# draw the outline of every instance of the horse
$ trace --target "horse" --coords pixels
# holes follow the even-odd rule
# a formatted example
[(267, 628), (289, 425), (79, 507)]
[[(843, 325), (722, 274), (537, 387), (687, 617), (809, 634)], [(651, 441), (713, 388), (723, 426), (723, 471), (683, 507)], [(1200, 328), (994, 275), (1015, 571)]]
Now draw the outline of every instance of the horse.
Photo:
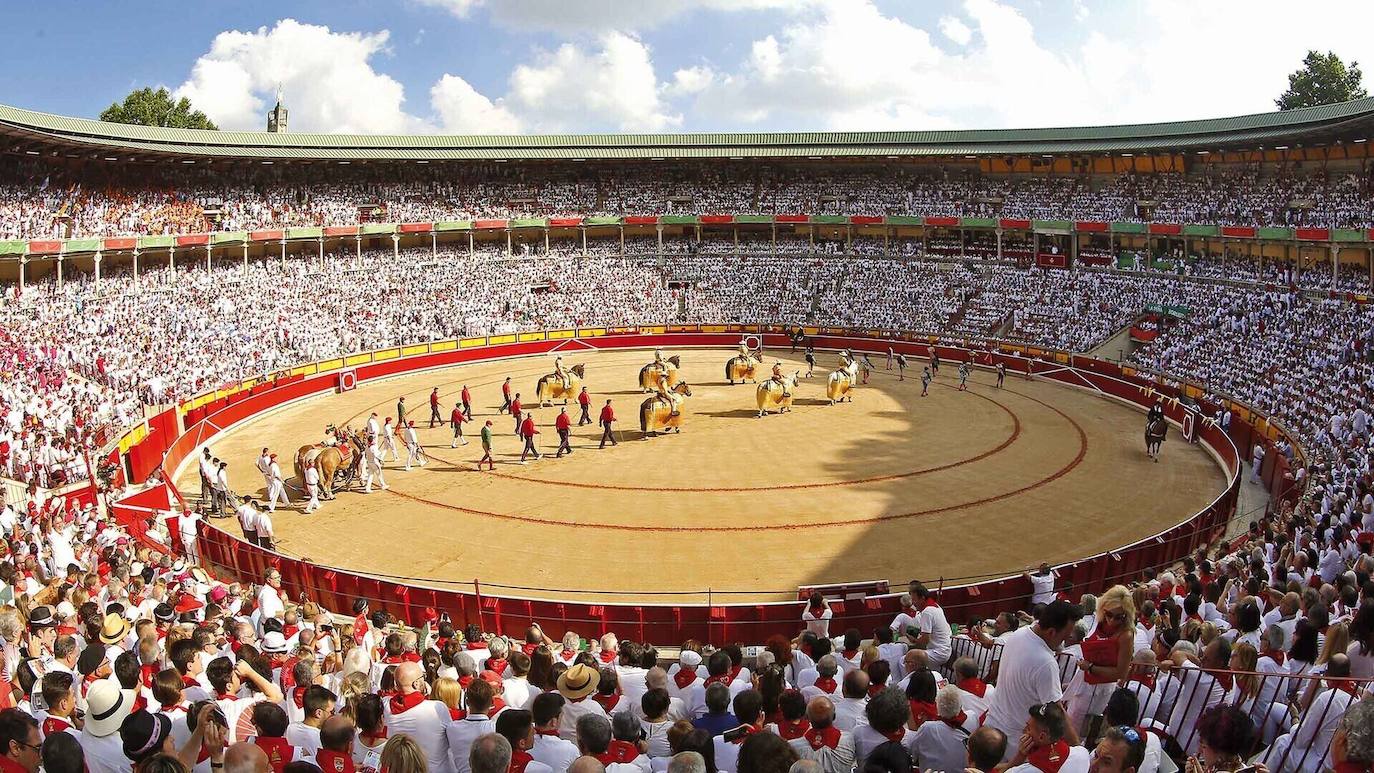
[(538, 399), (538, 407), (543, 407), (561, 396), (565, 405), (571, 397), (575, 397), (578, 393), (585, 378), (585, 365), (577, 364), (568, 369), (569, 374), (566, 387), (563, 378), (556, 373), (548, 374), (539, 378), (535, 388), (535, 394)]
[(737, 378), (742, 383), (747, 380), (757, 383), (756, 373), (761, 364), (757, 358), (747, 355), (737, 354), (728, 360), (725, 366), (725, 376), (732, 386)]
[(827, 387), (827, 396), (831, 405), (846, 399), (852, 403), (852, 396), (851, 391), (858, 382), (858, 363), (847, 350), (842, 355), (843, 364), (841, 368), (831, 372), (828, 378)]
[(658, 391), (660, 383), (666, 378), (666, 387), (671, 391), (682, 380), (679, 370), (681, 366), (679, 356), (675, 355), (668, 358), (662, 363), (651, 363), (643, 367), (639, 373), (639, 385), (643, 391)]
[(687, 381), (680, 381), (666, 395), (662, 394), (647, 398), (642, 402), (639, 413), (641, 430), (644, 439), (658, 434), (660, 430), (680, 433), (682, 420), (682, 407), (686, 397), (690, 397), (693, 394)]
[(756, 389), (756, 400), (759, 418), (763, 417), (772, 408), (776, 408), (779, 414), (790, 411), (799, 377), (799, 371), (795, 371), (792, 375), (783, 377), (782, 385), (772, 379), (759, 383)]
[(294, 459), (294, 468), (297, 478), (304, 482), (306, 469), (313, 461), (318, 465), (323, 498), (332, 500), (339, 484), (345, 491), (351, 485), (362, 457), (363, 442), (349, 431), (338, 431), (331, 425), (326, 432), (335, 436), (336, 442), (333, 446), (321, 443), (299, 447)]
[(1147, 425), (1145, 432), (1145, 438), (1147, 453), (1157, 464), (1159, 460), (1160, 447), (1166, 438), (1168, 425), (1164, 419), (1160, 418), (1150, 421)]

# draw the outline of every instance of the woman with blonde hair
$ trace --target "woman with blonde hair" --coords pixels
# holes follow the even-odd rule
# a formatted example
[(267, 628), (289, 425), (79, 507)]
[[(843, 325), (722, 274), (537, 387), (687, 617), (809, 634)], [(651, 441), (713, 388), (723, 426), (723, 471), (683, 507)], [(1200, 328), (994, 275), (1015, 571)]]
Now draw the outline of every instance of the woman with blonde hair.
[(388, 773), (428, 773), (427, 761), (425, 754), (416, 741), (410, 736), (406, 734), (399, 734), (389, 738), (382, 749), (379, 770), (384, 770)]
[(1068, 716), (1081, 735), (1091, 743), (1109, 698), (1116, 687), (1128, 676), (1132, 657), (1134, 653), (1136, 610), (1132, 594), (1125, 586), (1115, 585), (1096, 600), (1096, 627), (1081, 643), (1083, 655), (1077, 662), (1078, 671), (1073, 676), (1065, 696), (1068, 706)]
[[(1264, 676), (1258, 673), (1259, 663), (1259, 652), (1251, 645), (1241, 641), (1232, 650), (1228, 668), (1235, 673), (1233, 683), (1224, 701), (1246, 712), (1250, 717), (1261, 736), (1261, 742), (1267, 745), (1273, 742), (1279, 730), (1287, 727), (1288, 705), (1278, 700), (1277, 690), (1265, 688)], [(1274, 679), (1276, 675), (1270, 675), (1270, 679)]]
[(371, 684), (368, 674), (360, 672), (354, 672), (342, 677), (338, 683), (337, 691), (340, 708), (340, 713), (347, 715), (357, 723), (356, 708), (359, 700), (364, 696), (370, 693)]
[(448, 708), (452, 719), (458, 720), (462, 712), (463, 689), (457, 680), (446, 677), (438, 677), (431, 687), (430, 699), (439, 701), (445, 704)]

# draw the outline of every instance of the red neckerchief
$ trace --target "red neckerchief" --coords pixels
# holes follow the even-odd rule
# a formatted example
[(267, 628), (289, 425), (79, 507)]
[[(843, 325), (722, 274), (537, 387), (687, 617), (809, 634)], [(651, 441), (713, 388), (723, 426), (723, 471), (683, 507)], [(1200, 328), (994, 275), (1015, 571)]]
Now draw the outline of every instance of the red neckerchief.
[(837, 681), (832, 677), (819, 677), (812, 683), (815, 687), (828, 694), (833, 694), (837, 686)]
[(639, 756), (638, 748), (629, 742), (618, 740), (611, 740), (606, 752), (595, 756), (597, 760), (608, 766), (615, 763), (624, 764), (630, 763)]
[(238, 699), (236, 695), (225, 693), (216, 692), (215, 700), (218, 701), (223, 700), (234, 701)]
[(571, 663), (576, 657), (578, 653), (573, 650), (564, 649), (560, 651), (559, 656), (564, 662)]
[(805, 719), (800, 719), (795, 721), (781, 720), (777, 721), (778, 735), (784, 740), (791, 740), (801, 737), (811, 729), (810, 723)]
[(42, 724), (42, 732), (45, 737), (57, 733), (64, 731), (73, 725), (64, 718), (49, 715)]
[(1155, 686), (1155, 676), (1149, 675), (1139, 672), (1133, 672), (1128, 677), (1128, 681), (1132, 681), (1141, 684), (1150, 689), (1153, 690)]
[(352, 755), (327, 749), (321, 749), (317, 752), (316, 760), (323, 773), (354, 773), (355, 769)]
[(904, 727), (900, 727), (889, 733), (881, 734), (886, 738), (891, 741), (900, 743), (904, 738), (906, 730)]
[(729, 678), (730, 682), (734, 682), (739, 676), (742, 670), (742, 666), (733, 666), (728, 673)]
[(926, 609), (939, 606), (934, 598), (927, 598), (925, 603), (921, 609)]
[(729, 743), (742, 744), (745, 739), (756, 732), (758, 730), (752, 725), (742, 725), (727, 732), (733, 733), (737, 731), (741, 734)]
[(389, 665), (394, 664), (400, 664), (410, 662), (421, 662), (420, 656), (414, 652), (408, 652), (398, 656), (387, 657), (382, 662)]
[(843, 649), (840, 654), (845, 660), (853, 661), (854, 657), (858, 654), (859, 650), (857, 649)]
[(612, 709), (620, 702), (621, 695), (618, 689), (613, 693), (608, 695), (599, 693), (593, 694), (592, 697), (595, 702), (602, 706), (606, 713), (610, 715)]
[(289, 640), (297, 635), (300, 629), (298, 625), (284, 625), (282, 633), (285, 639)]
[(722, 684), (728, 687), (730, 683), (730, 680), (728, 672), (724, 674), (708, 676), (704, 681), (703, 686), (707, 687), (717, 683)]
[(460, 676), (458, 680), (461, 689), (465, 692), (470, 685), (475, 681), (475, 675), (468, 675), (464, 676)]
[(1346, 692), (1354, 697), (1358, 698), (1358, 685), (1353, 679), (1345, 678), (1332, 678), (1327, 681), (1336, 683), (1328, 685), (1335, 689)]
[(450, 708), (449, 710), (452, 721), (463, 721), (467, 716), (467, 712), (464, 710), (456, 708)]
[(292, 656), (285, 659), (281, 666), (281, 687), (285, 690), (289, 690), (293, 689), (297, 686), (294, 677), (294, 666), (300, 662), (298, 657)]
[(188, 687), (200, 687), (199, 682), (194, 678), (188, 675), (182, 675), (181, 677), (183, 688)]
[(258, 736), (253, 739), (253, 743), (261, 748), (266, 753), (270, 766), (275, 773), (281, 773), (287, 764), (293, 761), (295, 754), (294, 748), (283, 737), (264, 737)]
[(152, 678), (160, 669), (157, 664), (146, 664), (140, 666), (140, 682), (143, 687), (147, 688), (151, 688), (152, 684)]
[(1151, 630), (1153, 628), (1154, 624), (1152, 619), (1148, 619), (1144, 616), (1138, 617), (1138, 622), (1141, 626), (1147, 630)]
[(842, 733), (838, 728), (831, 725), (821, 729), (813, 727), (807, 730), (803, 735), (812, 749), (817, 751), (823, 748), (835, 749), (840, 741)]
[(617, 650), (602, 650), (599, 654), (599, 659), (602, 664), (609, 665), (614, 663), (618, 656)]
[(486, 714), (487, 718), (494, 718), (500, 712), (507, 707), (504, 701), (499, 695), (493, 698), (493, 704)]
[(490, 658), (486, 664), (486, 669), (494, 672), (500, 676), (506, 668), (508, 662), (507, 659), (502, 659)]
[(1056, 773), (1067, 760), (1070, 752), (1068, 743), (1061, 740), (1049, 745), (1035, 747), (1028, 756), (1027, 762), (1044, 773)]
[(949, 718), (942, 717), (939, 719), (949, 726), (957, 730), (962, 729), (967, 720), (966, 712), (960, 711), (955, 717)]
[(442, 652), (447, 643), (450, 641), (450, 637), (440, 637), (436, 639), (433, 649)]
[(878, 684), (871, 684), (868, 689), (867, 694), (870, 699), (875, 697), (885, 689), (887, 685), (883, 682)]
[(56, 628), (58, 636), (75, 635), (79, 632), (76, 627), (70, 626), (64, 626), (60, 625)]
[(304, 696), (308, 688), (301, 686), (299, 686), (292, 689), (290, 694), (293, 702), (297, 709), (304, 709)]
[(160, 712), (165, 713), (176, 710), (188, 711), (190, 706), (189, 702), (181, 701), (160, 705)]
[(464, 648), (468, 651), (473, 651), (477, 650), (486, 649), (486, 644), (482, 642), (467, 642)]
[(698, 676), (694, 668), (689, 668), (682, 665), (674, 675), (674, 680), (679, 690), (685, 689), (697, 680)]
[(533, 643), (527, 642), (522, 645), (522, 649), (525, 654), (531, 656), (535, 653), (540, 645), (539, 643)]
[(984, 697), (988, 686), (985, 682), (975, 677), (969, 677), (958, 682), (957, 687), (964, 691), (975, 695), (981, 698)]
[(1221, 686), (1224, 691), (1229, 691), (1234, 683), (1234, 676), (1231, 672), (1219, 670), (1202, 669), (1207, 673), (1213, 676)]
[(1159, 591), (1162, 598), (1166, 598), (1171, 595), (1174, 586), (1170, 583), (1161, 582)]
[(136, 713), (143, 710), (147, 707), (147, 700), (141, 689), (136, 694), (134, 701), (131, 707), (131, 713)]
[(530, 762), (533, 761), (533, 757), (528, 753), (519, 749), (513, 750), (511, 762), (508, 768), (508, 773), (523, 773)]
[(914, 700), (910, 700), (909, 702), (911, 709), (912, 723), (918, 726), (928, 720), (939, 719), (938, 709), (934, 703)]
[(550, 729), (544, 729), (536, 727), (535, 730), (536, 734), (548, 737), (556, 738), (560, 737), (558, 731)]
[(421, 703), (425, 701), (425, 696), (421, 693), (417, 692), (413, 692), (408, 694), (393, 696), (390, 701), (391, 710), (393, 715), (403, 713), (417, 706)]
[[(374, 742), (380, 740), (388, 739), (388, 729), (384, 724), (375, 734), (371, 733), (360, 732), (359, 738), (369, 742)], [(372, 743), (368, 743), (370, 747), (376, 745)]]
[(353, 635), (355, 646), (361, 645), (369, 630), (365, 615), (360, 613), (354, 620), (353, 629)]
[(1281, 650), (1275, 650), (1273, 651), (1266, 651), (1261, 654), (1272, 659), (1277, 666), (1281, 666), (1284, 662), (1287, 654)]

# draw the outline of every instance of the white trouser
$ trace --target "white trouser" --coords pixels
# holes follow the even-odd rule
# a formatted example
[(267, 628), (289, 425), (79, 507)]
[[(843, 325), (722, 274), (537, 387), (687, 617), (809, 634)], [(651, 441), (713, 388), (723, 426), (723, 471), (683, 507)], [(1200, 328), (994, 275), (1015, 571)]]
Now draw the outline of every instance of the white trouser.
[(269, 485), (268, 494), (269, 498), (268, 507), (269, 512), (274, 512), (278, 498), (282, 502), (283, 506), (290, 506), (290, 501), (287, 495), (283, 480), (274, 478)]
[(421, 466), (425, 465), (425, 459), (422, 448), (418, 443), (407, 447), (407, 456), (405, 469), (410, 470), (413, 464), (417, 464)]
[(365, 493), (370, 493), (372, 490), (372, 485), (374, 477), (381, 489), (387, 489), (388, 487), (383, 474), (383, 469), (380, 463), (370, 464), (365, 467), (363, 478)]
[(309, 513), (320, 508), (321, 506), (318, 496), (320, 487), (316, 484), (308, 484), (307, 487), (310, 497), (305, 508), (305, 513)]

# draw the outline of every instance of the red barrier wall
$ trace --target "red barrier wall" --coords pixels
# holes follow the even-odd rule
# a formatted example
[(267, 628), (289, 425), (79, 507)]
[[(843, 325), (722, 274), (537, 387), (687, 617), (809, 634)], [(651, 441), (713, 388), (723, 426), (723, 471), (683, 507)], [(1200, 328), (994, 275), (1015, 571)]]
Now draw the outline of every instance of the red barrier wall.
[[(292, 597), (304, 591), (329, 609), (347, 609), (358, 596), (412, 624), (424, 620), (427, 610), (445, 611), (459, 624), (474, 622), (486, 629), (519, 636), (532, 620), (554, 631), (574, 628), (585, 633), (609, 630), (642, 641), (668, 643), (693, 638), (714, 642), (761, 642), (774, 633), (794, 634), (799, 624), (799, 602), (701, 605), (588, 603), (494, 596), (468, 583), (456, 583), (458, 590), (399, 584), (293, 559), (255, 547), (202, 521), (199, 549), (203, 560), (218, 574), (256, 582), (269, 565), (278, 568)], [(1165, 566), (1222, 536), (1238, 497), (1243, 452), (1257, 437), (1250, 425), (1235, 421), (1229, 434), (1206, 422), (1198, 435), (1221, 458), (1231, 484), (1206, 509), (1168, 530), (1128, 546), (1057, 567), (1063, 589), (1074, 595), (1137, 578), (1145, 568)], [(333, 390), (336, 372), (308, 377), (292, 377), (256, 386), (234, 402), (223, 399), (186, 414), (187, 430), (177, 438), (156, 430), (130, 451), (144, 462), (155, 457), (170, 475), (197, 446), (230, 426), (283, 403)], [(1016, 353), (978, 352), (977, 365), (1005, 364), (1010, 378), (1031, 369), (1036, 376), (1095, 391), (1143, 408), (1154, 402), (1147, 387), (1171, 396), (1175, 391), (1148, 379), (1124, 375), (1117, 365), (1089, 358), (1045, 353), (1049, 359), (1029, 359)], [(359, 381), (457, 363), (543, 353), (568, 344), (567, 339), (493, 345), (386, 360), (357, 367)], [(954, 622), (1026, 605), (1030, 587), (1021, 576), (1012, 576), (942, 587), (942, 602)], [(596, 348), (723, 346), (737, 343), (742, 329), (731, 325), (726, 332), (627, 333), (579, 339)], [(825, 329), (811, 337), (816, 348), (885, 352), (888, 347), (912, 356), (929, 357), (930, 345), (922, 337)], [(833, 603), (836, 625), (864, 630), (889, 622), (899, 609), (896, 593)], [(1273, 491), (1283, 491), (1287, 463), (1269, 448), (1263, 478)], [(760, 328), (766, 346), (781, 348), (791, 346), (779, 327)], [(952, 363), (968, 358), (967, 349), (938, 345), (939, 356)], [(1180, 422), (1182, 408), (1166, 403), (1166, 414)], [(1202, 404), (1210, 416), (1217, 406)]]

